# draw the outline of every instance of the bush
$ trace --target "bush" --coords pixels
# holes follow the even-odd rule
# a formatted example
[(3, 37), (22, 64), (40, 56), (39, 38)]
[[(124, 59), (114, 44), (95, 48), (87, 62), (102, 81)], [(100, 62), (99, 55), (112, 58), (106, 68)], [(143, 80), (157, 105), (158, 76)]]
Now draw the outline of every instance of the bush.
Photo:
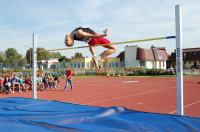
[(126, 75), (129, 76), (133, 76), (148, 75), (152, 76), (163, 75), (172, 75), (174, 74), (166, 70), (160, 69), (152, 69), (138, 68), (130, 67), (132, 68), (125, 68)]
[(125, 75), (130, 76), (134, 76), (145, 75), (145, 73), (146, 69), (142, 68), (132, 67), (128, 68), (123, 69), (125, 70)]

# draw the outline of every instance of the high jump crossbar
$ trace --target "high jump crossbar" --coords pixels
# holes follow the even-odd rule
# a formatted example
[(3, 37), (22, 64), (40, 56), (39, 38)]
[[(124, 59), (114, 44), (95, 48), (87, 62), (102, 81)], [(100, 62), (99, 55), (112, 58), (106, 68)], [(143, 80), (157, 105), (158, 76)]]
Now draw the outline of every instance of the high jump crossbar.
[[(121, 44), (134, 43), (141, 42), (150, 41), (154, 41), (166, 39), (173, 39), (177, 37), (174, 36), (169, 36), (165, 37), (161, 37), (153, 38), (149, 38), (138, 40), (132, 40), (128, 41), (116, 42), (105, 44), (103, 44), (103, 46), (112, 45), (117, 45)], [(51, 49), (45, 51), (53, 51), (68, 50), (77, 49), (82, 48), (86, 48), (90, 46), (79, 46), (77, 47), (73, 47), (65, 48)], [(102, 44), (95, 44), (95, 46), (102, 46)]]
[[(129, 41), (121, 42), (117, 42), (108, 44), (106, 45), (115, 44), (115, 45), (120, 44), (133, 43), (138, 42), (151, 41), (165, 39), (169, 39), (176, 38), (176, 76), (177, 84), (176, 82), (177, 94), (177, 114), (180, 115), (184, 115), (184, 105), (183, 100), (184, 102), (183, 93), (183, 67), (182, 48), (182, 18), (181, 7), (180, 5), (176, 5), (175, 8), (175, 21), (176, 37), (174, 36), (163, 37), (157, 38), (153, 38), (138, 40)], [(37, 65), (37, 34), (33, 33), (33, 53), (32, 51), (33, 59), (33, 82), (32, 84), (33, 94), (32, 94), (34, 99), (37, 99), (37, 90), (36, 83)], [(47, 51), (69, 50), (72, 49), (85, 48), (89, 46), (82, 46), (80, 47), (65, 48), (57, 49), (52, 49)], [(95, 46), (99, 46), (101, 45), (97, 45)]]

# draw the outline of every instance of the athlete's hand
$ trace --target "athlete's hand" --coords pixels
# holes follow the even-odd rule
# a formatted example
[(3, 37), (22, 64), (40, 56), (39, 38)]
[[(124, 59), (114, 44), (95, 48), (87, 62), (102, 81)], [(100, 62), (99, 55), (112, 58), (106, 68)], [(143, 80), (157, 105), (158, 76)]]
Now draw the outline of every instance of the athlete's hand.
[(108, 36), (108, 29), (105, 29), (103, 32), (105, 36)]

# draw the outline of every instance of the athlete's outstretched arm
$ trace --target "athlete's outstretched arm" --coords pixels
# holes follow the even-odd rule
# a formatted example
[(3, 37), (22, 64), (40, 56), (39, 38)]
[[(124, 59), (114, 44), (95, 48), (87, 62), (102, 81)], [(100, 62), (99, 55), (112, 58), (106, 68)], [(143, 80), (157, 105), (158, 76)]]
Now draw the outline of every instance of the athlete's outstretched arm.
[(81, 30), (78, 30), (77, 32), (79, 36), (81, 36), (93, 38), (106, 37), (108, 35), (107, 31), (108, 33), (108, 29), (105, 29), (103, 32), (103, 34), (92, 34), (85, 32)]

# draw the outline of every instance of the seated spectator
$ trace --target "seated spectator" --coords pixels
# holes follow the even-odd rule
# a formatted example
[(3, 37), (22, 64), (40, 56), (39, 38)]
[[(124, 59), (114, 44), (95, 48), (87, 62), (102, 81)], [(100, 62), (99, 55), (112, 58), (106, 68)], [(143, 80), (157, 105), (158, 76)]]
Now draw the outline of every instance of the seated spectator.
[(41, 75), (40, 74), (37, 78), (37, 89), (39, 90), (43, 90), (44, 88), (44, 86), (43, 79)]
[(3, 82), (3, 78), (0, 77), (0, 91), (3, 92), (4, 91)]
[(15, 92), (16, 85), (18, 88), (19, 92), (21, 92), (21, 89), (18, 77), (14, 74), (12, 79), (11, 80), (11, 85), (13, 89), (13, 92)]
[(25, 82), (22, 77), (22, 75), (19, 79), (19, 82), (20, 86), (23, 91), (27, 91), (26, 87), (25, 86)]
[(7, 95), (9, 92), (14, 93), (14, 92), (11, 88), (11, 79), (7, 76), (5, 76), (3, 83), (3, 85), (5, 88)]
[(49, 87), (49, 77), (47, 73), (46, 72), (44, 78), (43, 76), (43, 81), (45, 89), (48, 89)]
[(25, 80), (25, 89), (27, 90), (31, 90), (32, 88), (32, 77), (30, 76), (28, 77), (26, 77)]
[(51, 88), (55, 88), (55, 83), (53, 77), (49, 77), (49, 87)]
[(55, 76), (54, 79), (56, 89), (57, 88), (59, 83), (59, 79), (58, 76)]

